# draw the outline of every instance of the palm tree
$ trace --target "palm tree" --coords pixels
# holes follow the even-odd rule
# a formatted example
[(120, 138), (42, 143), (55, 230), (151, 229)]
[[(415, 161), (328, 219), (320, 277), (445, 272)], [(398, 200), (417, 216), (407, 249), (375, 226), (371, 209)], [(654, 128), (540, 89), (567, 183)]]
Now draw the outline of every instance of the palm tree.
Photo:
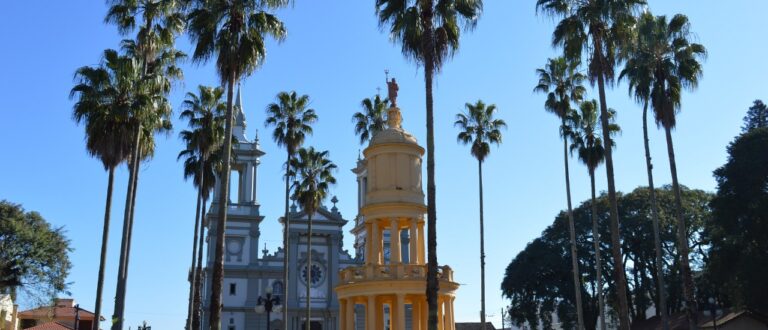
[[(77, 83), (70, 92), (70, 98), (78, 97), (73, 107), (73, 119), (79, 124), (83, 123), (85, 127), (86, 141), (86, 150), (92, 157), (97, 157), (108, 172), (108, 182), (100, 258), (97, 285), (95, 308), (95, 321), (101, 318), (101, 305), (109, 231), (115, 168), (127, 159), (131, 149), (129, 135), (130, 130), (126, 115), (122, 110), (130, 107), (128, 95), (133, 89), (125, 85), (134, 81), (122, 81), (120, 77), (131, 72), (121, 71), (127, 67), (101, 65), (97, 67), (84, 66), (78, 69), (75, 74)], [(98, 321), (93, 326), (98, 330)]]
[(204, 192), (213, 188), (212, 182), (206, 181), (205, 169), (206, 163), (213, 152), (218, 150), (223, 143), (224, 131), (223, 125), (224, 121), (223, 114), (226, 109), (226, 104), (222, 103), (223, 89), (208, 87), (200, 85), (198, 89), (199, 96), (193, 93), (187, 93), (187, 97), (182, 104), (183, 111), (180, 116), (181, 119), (187, 119), (190, 130), (181, 131), (180, 136), (187, 147), (179, 153), (178, 159), (185, 158), (184, 175), (185, 179), (192, 177), (194, 186), (198, 188), (198, 192), (193, 239), (189, 301), (186, 329), (192, 329), (196, 305), (194, 299), (198, 296), (197, 289), (198, 278), (200, 274), (197, 270), (196, 264), (199, 230), (201, 242), (203, 231), (201, 225), (201, 208)]
[(657, 310), (660, 314), (664, 330), (669, 330), (669, 321), (666, 300), (666, 287), (663, 272), (663, 253), (660, 236), (658, 208), (656, 200), (649, 143), (647, 119), (648, 106), (650, 101), (651, 82), (653, 78), (652, 55), (652, 41), (655, 34), (655, 17), (649, 12), (644, 12), (639, 18), (634, 30), (631, 41), (627, 46), (625, 51), (627, 57), (624, 68), (619, 75), (619, 80), (626, 78), (629, 84), (629, 93), (634, 95), (635, 100), (643, 105), (642, 119), (643, 125), (643, 136), (647, 174), (649, 186), (649, 197), (651, 205), (651, 210), (656, 260), (656, 264), (658, 299), (658, 306)]
[[(553, 45), (563, 47), (566, 57), (573, 59), (580, 59), (584, 56), (589, 59), (588, 69), (591, 84), (597, 83), (598, 87), (603, 141), (609, 141), (610, 135), (608, 119), (609, 115), (604, 85), (613, 81), (616, 62), (616, 51), (627, 38), (626, 34), (634, 20), (633, 14), (640, 6), (645, 4), (645, 0), (537, 0), (537, 10), (542, 11), (551, 16), (562, 18), (553, 32)], [(619, 237), (619, 224), (612, 153), (611, 148), (607, 148), (605, 154), (606, 174), (608, 186), (608, 195), (610, 206), (612, 255), (614, 262), (614, 268), (618, 307), (617, 311), (621, 330), (628, 330), (630, 326), (627, 292), (627, 286)]]
[(291, 159), (290, 169), (295, 179), (293, 196), (307, 216), (308, 220), (306, 280), (306, 320), (305, 322), (306, 330), (310, 330), (310, 320), (311, 314), (310, 293), (312, 273), (312, 249), (311, 245), (312, 229), (312, 216), (321, 206), (323, 201), (328, 195), (329, 186), (336, 183), (336, 180), (331, 173), (337, 168), (328, 158), (328, 151), (317, 152), (312, 146), (307, 149), (304, 148), (298, 149), (296, 158)]
[(572, 114), (571, 103), (578, 103), (582, 101), (585, 90), (582, 84), (585, 78), (578, 70), (578, 62), (569, 62), (563, 57), (549, 59), (545, 67), (536, 70), (539, 80), (537, 85), (534, 89), (535, 92), (547, 93), (547, 98), (545, 102), (545, 109), (549, 112), (554, 113), (561, 121), (560, 131), (564, 145), (564, 161), (568, 215), (570, 238), (572, 268), (578, 324), (579, 329), (585, 329), (584, 325), (580, 279), (575, 233), (575, 228), (573, 216), (570, 189), (568, 142), (572, 128), (568, 124), (568, 119)]
[(363, 144), (371, 139), (378, 132), (386, 128), (385, 112), (387, 108), (388, 98), (382, 99), (377, 95), (373, 99), (369, 98), (366, 98), (361, 101), (362, 112), (358, 112), (353, 115), (353, 122), (355, 122), (355, 134), (360, 136), (360, 144)]
[[(285, 37), (286, 32), (283, 23), (275, 16), (264, 10), (285, 6), (286, 0), (260, 0), (212, 1), (197, 0), (192, 3), (188, 19), (188, 28), (189, 36), (195, 48), (192, 60), (199, 63), (206, 62), (216, 55), (216, 68), (222, 84), (227, 85), (227, 107), (225, 125), (225, 136), (232, 136), (233, 104), (233, 90), (235, 83), (248, 76), (263, 62), (266, 56), (265, 38), (271, 36), (279, 41)], [(220, 330), (221, 296), (223, 277), (224, 229), (226, 225), (227, 208), (231, 151), (231, 141), (228, 137), (224, 143), (223, 164), (220, 187), (222, 192), (219, 197), (218, 220), (212, 283), (209, 325), (211, 329)]]
[[(598, 229), (598, 220), (596, 200), (595, 175), (595, 171), (600, 164), (604, 162), (605, 151), (602, 139), (599, 134), (600, 124), (598, 120), (597, 100), (591, 100), (580, 104), (580, 112), (569, 118), (570, 121), (569, 125), (572, 129), (572, 143), (570, 146), (570, 152), (577, 151), (579, 160), (587, 167), (590, 178), (591, 190), (591, 207), (592, 233), (595, 252), (596, 266), (596, 281), (598, 304), (600, 330), (606, 330), (602, 275), (602, 262), (600, 246), (600, 235)], [(620, 131), (618, 125), (612, 123), (609, 129), (612, 135)], [(611, 147), (616, 146), (611, 140)], [(614, 111), (610, 111), (612, 116)]]
[(446, 60), (459, 49), (460, 26), (470, 29), (474, 28), (482, 11), (482, 0), (441, 0), (436, 3), (432, 0), (376, 0), (376, 9), (380, 28), (388, 24), (392, 41), (401, 43), (401, 51), (406, 58), (413, 60), (419, 65), (424, 65), (426, 106), (427, 162), (427, 220), (428, 224), (427, 243), (428, 260), (426, 291), (428, 307), (428, 330), (437, 330), (437, 293), (440, 285), (437, 277), (436, 234), (436, 202), (434, 144), (433, 97), (433, 80), (435, 73), (439, 72)]
[(136, 108), (132, 116), (134, 124), (133, 137), (133, 150), (129, 161), (130, 171), (126, 199), (122, 240), (112, 329), (122, 329), (133, 220), (138, 182), (139, 165), (144, 141), (150, 141), (154, 131), (170, 130), (170, 106), (166, 98), (170, 90), (171, 81), (181, 78), (181, 71), (175, 65), (176, 61), (182, 58), (184, 54), (173, 49), (175, 38), (183, 28), (183, 16), (179, 10), (180, 4), (173, 0), (109, 0), (110, 7), (105, 18), (105, 23), (115, 23), (121, 34), (126, 35), (136, 28), (137, 21), (141, 21), (135, 40), (123, 40), (123, 49), (138, 62), (144, 87), (135, 94), (150, 98), (144, 107)]
[(501, 119), (493, 119), (497, 109), (494, 104), (487, 106), (479, 99), (475, 104), (467, 103), (464, 105), (468, 113), (460, 113), (456, 115), (456, 120), (454, 125), (460, 129), (457, 140), (463, 144), (471, 144), (471, 155), (475, 157), (478, 161), (479, 198), (480, 230), (480, 253), (481, 275), (481, 329), (485, 330), (485, 267), (484, 232), (483, 201), (482, 163), (490, 153), (490, 144), (494, 144), (499, 145), (502, 141), (501, 129), (507, 127), (506, 123)]
[(686, 302), (686, 313), (692, 329), (698, 324), (696, 312), (698, 308), (694, 295), (694, 286), (689, 263), (689, 250), (684, 217), (671, 131), (676, 125), (676, 115), (681, 107), (681, 95), (684, 88), (695, 89), (702, 74), (702, 66), (700, 62), (706, 55), (706, 50), (703, 45), (691, 42), (690, 23), (685, 15), (677, 14), (668, 21), (666, 16), (654, 16), (648, 12), (641, 16), (638, 28), (638, 38), (641, 42), (635, 57), (628, 61), (626, 72), (629, 79), (637, 83), (636, 96), (644, 97), (650, 102), (657, 125), (664, 128), (676, 207), (678, 249), (683, 280), (683, 291)]
[[(289, 210), (289, 200), (291, 176), (290, 165), (297, 150), (304, 142), (307, 135), (311, 135), (313, 131), (311, 126), (318, 118), (314, 109), (308, 108), (310, 100), (308, 95), (298, 96), (296, 92), (281, 92), (276, 96), (277, 102), (269, 104), (267, 108), (267, 118), (264, 126), (275, 126), (272, 136), (278, 146), (284, 147), (287, 152), (285, 182), (284, 237), (283, 235), (284, 267), (283, 297), (287, 299), (288, 295), (289, 268), (288, 261), (289, 239), (288, 235), (290, 223)], [(288, 320), (288, 309), (284, 307), (283, 312), (284, 320)], [(287, 327), (287, 321), (283, 325)]]

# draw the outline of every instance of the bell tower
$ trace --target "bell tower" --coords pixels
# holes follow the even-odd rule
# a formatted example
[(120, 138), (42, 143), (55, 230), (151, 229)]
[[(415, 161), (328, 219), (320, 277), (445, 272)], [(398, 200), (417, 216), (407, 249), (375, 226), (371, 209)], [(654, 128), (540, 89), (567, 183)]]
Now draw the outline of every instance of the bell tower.
[[(374, 134), (369, 146), (363, 151), (364, 157), (353, 171), (358, 175), (359, 184), (362, 189), (359, 199), (360, 211), (357, 227), (363, 227), (365, 240), (355, 242), (365, 254), (363, 266), (353, 266), (339, 271), (339, 284), (335, 288), (340, 304), (341, 329), (350, 330), (362, 327), (354, 323), (364, 320), (365, 330), (405, 330), (407, 321), (408, 328), (416, 330), (427, 330), (426, 277), (424, 219), (426, 208), (421, 178), (423, 149), (412, 135), (402, 128), (402, 115), (396, 104), (397, 85), (392, 78), (388, 83), (392, 103), (387, 114), (387, 128)], [(454, 330), (453, 303), (458, 284), (453, 281), (452, 270), (446, 265), (439, 268), (438, 317), (440, 330)], [(401, 239), (403, 232), (407, 232), (408, 241)], [(385, 249), (386, 240), (390, 249)], [(389, 317), (385, 318), (387, 309)]]

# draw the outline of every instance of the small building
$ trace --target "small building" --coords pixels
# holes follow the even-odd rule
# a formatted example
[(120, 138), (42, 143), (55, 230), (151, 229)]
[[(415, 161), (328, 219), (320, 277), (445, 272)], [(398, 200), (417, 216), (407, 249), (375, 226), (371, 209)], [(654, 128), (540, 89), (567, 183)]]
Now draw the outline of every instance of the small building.
[[(47, 329), (92, 329), (95, 316), (92, 312), (81, 308), (76, 303), (74, 299), (55, 299), (53, 306), (42, 306), (34, 309), (22, 311), (18, 313), (18, 323), (21, 330), (31, 329), (38, 330)], [(101, 321), (105, 320), (102, 316)]]
[[(458, 330), (482, 330), (482, 323), (480, 322), (456, 322), (455, 325), (455, 329)], [(492, 323), (493, 322), (486, 322), (486, 325), (485, 330), (496, 330), (496, 329)]]
[(717, 327), (715, 329), (715, 324), (713, 320), (709, 320), (700, 325), (699, 328), (703, 330), (712, 330), (716, 329), (723, 330), (768, 330), (768, 317), (755, 311), (749, 310), (740, 310), (742, 311), (730, 312), (725, 314), (717, 318), (716, 322)]

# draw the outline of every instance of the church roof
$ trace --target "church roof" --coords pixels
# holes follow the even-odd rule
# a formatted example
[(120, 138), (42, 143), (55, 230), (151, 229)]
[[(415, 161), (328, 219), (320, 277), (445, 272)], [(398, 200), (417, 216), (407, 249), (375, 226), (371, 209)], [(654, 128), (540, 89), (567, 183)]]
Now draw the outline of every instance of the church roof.
[(393, 106), (388, 110), (387, 123), (388, 127), (381, 131), (374, 133), (374, 134), (368, 147), (380, 144), (398, 143), (418, 145), (416, 138), (413, 135), (406, 131), (401, 127), (402, 117), (399, 108)]

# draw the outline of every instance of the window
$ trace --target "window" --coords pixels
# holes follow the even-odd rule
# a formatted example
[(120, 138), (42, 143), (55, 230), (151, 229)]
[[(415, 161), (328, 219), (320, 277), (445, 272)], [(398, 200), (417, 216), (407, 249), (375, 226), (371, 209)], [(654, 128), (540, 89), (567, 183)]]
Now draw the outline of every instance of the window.
[(229, 294), (232, 295), (236, 295), (236, 283), (230, 283), (229, 288)]
[(284, 294), (284, 290), (283, 283), (280, 281), (276, 281), (272, 283), (272, 289), (273, 295), (277, 297), (282, 296), (283, 292)]

